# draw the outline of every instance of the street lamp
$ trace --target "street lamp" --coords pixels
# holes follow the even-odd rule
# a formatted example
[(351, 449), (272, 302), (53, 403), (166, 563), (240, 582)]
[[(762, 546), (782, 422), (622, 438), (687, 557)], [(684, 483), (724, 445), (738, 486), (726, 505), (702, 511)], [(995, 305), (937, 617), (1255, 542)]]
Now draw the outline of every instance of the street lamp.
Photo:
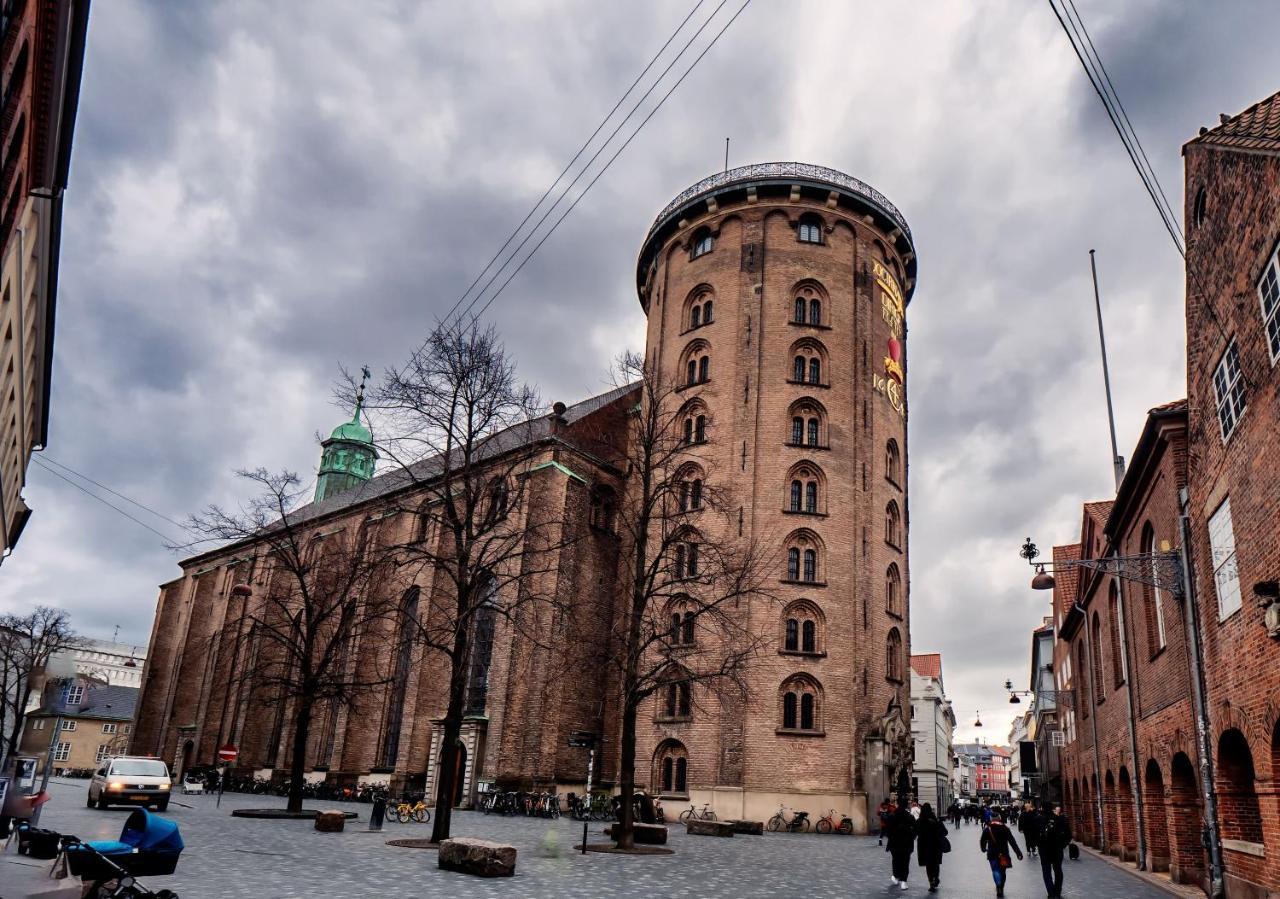
[(976, 728), (980, 728), (983, 726), (980, 717), (980, 712), (976, 712), (976, 719), (973, 726)]

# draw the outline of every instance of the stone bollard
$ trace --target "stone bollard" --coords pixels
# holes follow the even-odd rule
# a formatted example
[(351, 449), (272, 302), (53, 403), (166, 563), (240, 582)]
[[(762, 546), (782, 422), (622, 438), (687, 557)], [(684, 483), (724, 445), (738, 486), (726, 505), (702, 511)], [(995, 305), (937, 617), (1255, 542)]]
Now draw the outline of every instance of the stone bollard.
[(722, 837), (734, 837), (734, 830), (731, 824), (727, 822), (700, 820), (694, 820), (686, 821), (687, 835), (700, 835)]
[(317, 832), (343, 832), (345, 825), (345, 813), (338, 810), (321, 810), (316, 813), (314, 828)]
[(440, 844), (438, 854), (438, 865), (441, 869), (485, 877), (508, 877), (514, 875), (518, 851), (514, 847), (480, 839), (460, 837), (447, 839)]
[[(639, 845), (666, 845), (668, 833), (666, 826), (636, 822), (633, 826), (634, 842)], [(621, 824), (613, 824), (605, 832), (610, 838), (617, 840)]]
[(764, 827), (763, 822), (746, 820), (732, 820), (728, 822), (731, 826), (735, 834), (756, 835), (762, 835), (764, 831)]

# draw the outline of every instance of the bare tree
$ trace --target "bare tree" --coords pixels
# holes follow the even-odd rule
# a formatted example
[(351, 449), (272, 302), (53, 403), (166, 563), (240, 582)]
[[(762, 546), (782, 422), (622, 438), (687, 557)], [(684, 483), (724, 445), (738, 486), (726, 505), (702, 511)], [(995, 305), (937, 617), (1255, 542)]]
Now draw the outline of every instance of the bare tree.
[(38, 605), (34, 610), (25, 615), (10, 614), (0, 617), (0, 721), (8, 724), (0, 750), (0, 771), (4, 770), (9, 758), (17, 752), (26, 710), (33, 693), (43, 688), (44, 669), (55, 654), (78, 647), (83, 641), (72, 630), (68, 613), (63, 610)]
[(536, 391), (517, 381), (513, 364), (494, 330), (436, 329), (403, 366), (388, 371), (367, 405), (379, 418), (379, 449), (399, 467), (399, 477), (410, 487), (397, 493), (399, 510), (415, 516), (416, 534), (397, 550), (401, 566), (434, 575), (418, 625), (418, 642), (448, 660), (448, 698), (435, 786), (436, 810), (432, 841), (448, 839), (456, 793), (461, 730), (465, 714), (484, 712), (493, 631), (498, 622), (519, 631), (524, 641), (546, 641), (543, 612), (557, 602), (549, 575), (558, 563), (557, 549), (569, 539), (558, 509), (541, 507), (530, 495), (530, 475), (535, 462), (547, 449), (538, 442), (550, 423), (540, 412)]
[(260, 469), (238, 473), (259, 492), (246, 506), (233, 512), (214, 506), (191, 518), (191, 529), (206, 540), (228, 542), (253, 541), (256, 555), (253, 592), (237, 625), (253, 644), (237, 674), (269, 703), (282, 704), (291, 718), (289, 811), (301, 810), (309, 738), (316, 711), (326, 703), (332, 711), (390, 683), (390, 663), (382, 653), (367, 652), (357, 660), (357, 648), (379, 642), (398, 612), (399, 604), (389, 598), (396, 567), (394, 548), (378, 538), (379, 519), (369, 516), (359, 527), (320, 533), (316, 524), (295, 513), (303, 498), (298, 476), (290, 472), (272, 473)]
[(771, 553), (742, 534), (737, 502), (726, 480), (720, 482), (704, 448), (708, 423), (705, 414), (683, 402), (680, 391), (641, 357), (627, 354), (620, 361), (618, 374), (628, 382), (638, 382), (640, 394), (627, 437), (625, 467), (631, 473), (617, 521), (627, 567), (619, 576), (625, 592), (607, 654), (620, 684), (620, 825), (616, 839), (619, 848), (633, 848), (637, 721), (642, 705), (659, 690), (668, 692), (679, 713), (692, 704), (695, 689), (702, 695), (743, 695), (747, 688), (741, 676), (749, 660), (764, 646), (768, 639), (750, 632), (750, 604), (773, 601), (767, 585), (773, 567)]

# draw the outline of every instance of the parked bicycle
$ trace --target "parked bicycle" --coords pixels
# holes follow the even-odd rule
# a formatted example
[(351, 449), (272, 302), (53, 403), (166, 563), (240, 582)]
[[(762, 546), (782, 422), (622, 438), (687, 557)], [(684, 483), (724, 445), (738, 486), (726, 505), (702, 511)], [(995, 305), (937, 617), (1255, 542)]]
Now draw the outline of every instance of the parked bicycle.
[(389, 804), (387, 809), (386, 820), (396, 820), (403, 824), (412, 821), (419, 823), (427, 823), (430, 819), (430, 810), (423, 799), (419, 799), (415, 802), (410, 802), (406, 798), (398, 802)]
[(811, 826), (807, 811), (794, 810), (791, 819), (786, 818), (787, 807), (781, 805), (778, 813), (771, 817), (766, 825), (766, 829), (771, 832), (785, 831), (792, 833), (800, 833), (807, 832)]
[(681, 812), (678, 817), (680, 822), (685, 823), (691, 820), (717, 821), (716, 814), (711, 809), (708, 802), (699, 810), (696, 806), (691, 804), (690, 808)]
[(815, 824), (815, 831), (819, 834), (827, 834), (835, 832), (845, 835), (853, 833), (853, 820), (847, 816), (838, 817), (836, 812), (833, 808), (828, 814), (821, 817)]

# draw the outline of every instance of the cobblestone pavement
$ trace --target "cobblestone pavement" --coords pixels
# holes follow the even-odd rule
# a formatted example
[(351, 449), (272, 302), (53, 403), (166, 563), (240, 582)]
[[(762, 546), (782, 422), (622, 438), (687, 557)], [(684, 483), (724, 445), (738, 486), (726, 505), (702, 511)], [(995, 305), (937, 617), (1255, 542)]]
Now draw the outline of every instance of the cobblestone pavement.
[[(389, 824), (380, 835), (367, 832), (368, 804), (349, 805), (361, 816), (341, 834), (317, 834), (309, 822), (278, 822), (230, 818), (233, 808), (283, 806), (281, 798), (226, 794), (218, 811), (214, 797), (174, 797), (167, 816), (179, 822), (186, 845), (176, 875), (146, 881), (153, 888), (168, 887), (185, 899), (404, 896), (461, 899), (605, 899), (609, 897), (752, 899), (759, 897), (928, 897), (922, 869), (913, 864), (908, 891), (890, 889), (888, 856), (873, 838), (782, 834), (727, 839), (686, 836), (680, 826), (671, 828), (672, 857), (628, 857), (571, 851), (582, 829), (574, 821), (491, 817), (469, 812), (455, 812), (453, 834), (499, 840), (519, 849), (517, 875), (512, 879), (484, 880), (437, 870), (435, 852), (386, 846), (387, 839), (429, 836), (429, 826)], [(97, 811), (84, 807), (87, 781), (54, 781), (41, 825), (86, 839), (115, 839), (129, 810)], [(1066, 896), (1075, 899), (1147, 899), (1168, 894), (1107, 862), (1087, 856), (1066, 864)], [(954, 851), (945, 857), (939, 898), (960, 899), (995, 896), (985, 858), (977, 851), (978, 828), (962, 826), (951, 836)], [(25, 895), (23, 884), (37, 883), (43, 869), (9, 851), (0, 856), (0, 898), (11, 899)], [(1036, 899), (1045, 895), (1038, 863), (1031, 859), (1013, 868), (1005, 894), (1010, 899)], [(601, 824), (591, 824), (592, 842), (604, 841)], [(338, 808), (343, 803), (314, 803)]]

